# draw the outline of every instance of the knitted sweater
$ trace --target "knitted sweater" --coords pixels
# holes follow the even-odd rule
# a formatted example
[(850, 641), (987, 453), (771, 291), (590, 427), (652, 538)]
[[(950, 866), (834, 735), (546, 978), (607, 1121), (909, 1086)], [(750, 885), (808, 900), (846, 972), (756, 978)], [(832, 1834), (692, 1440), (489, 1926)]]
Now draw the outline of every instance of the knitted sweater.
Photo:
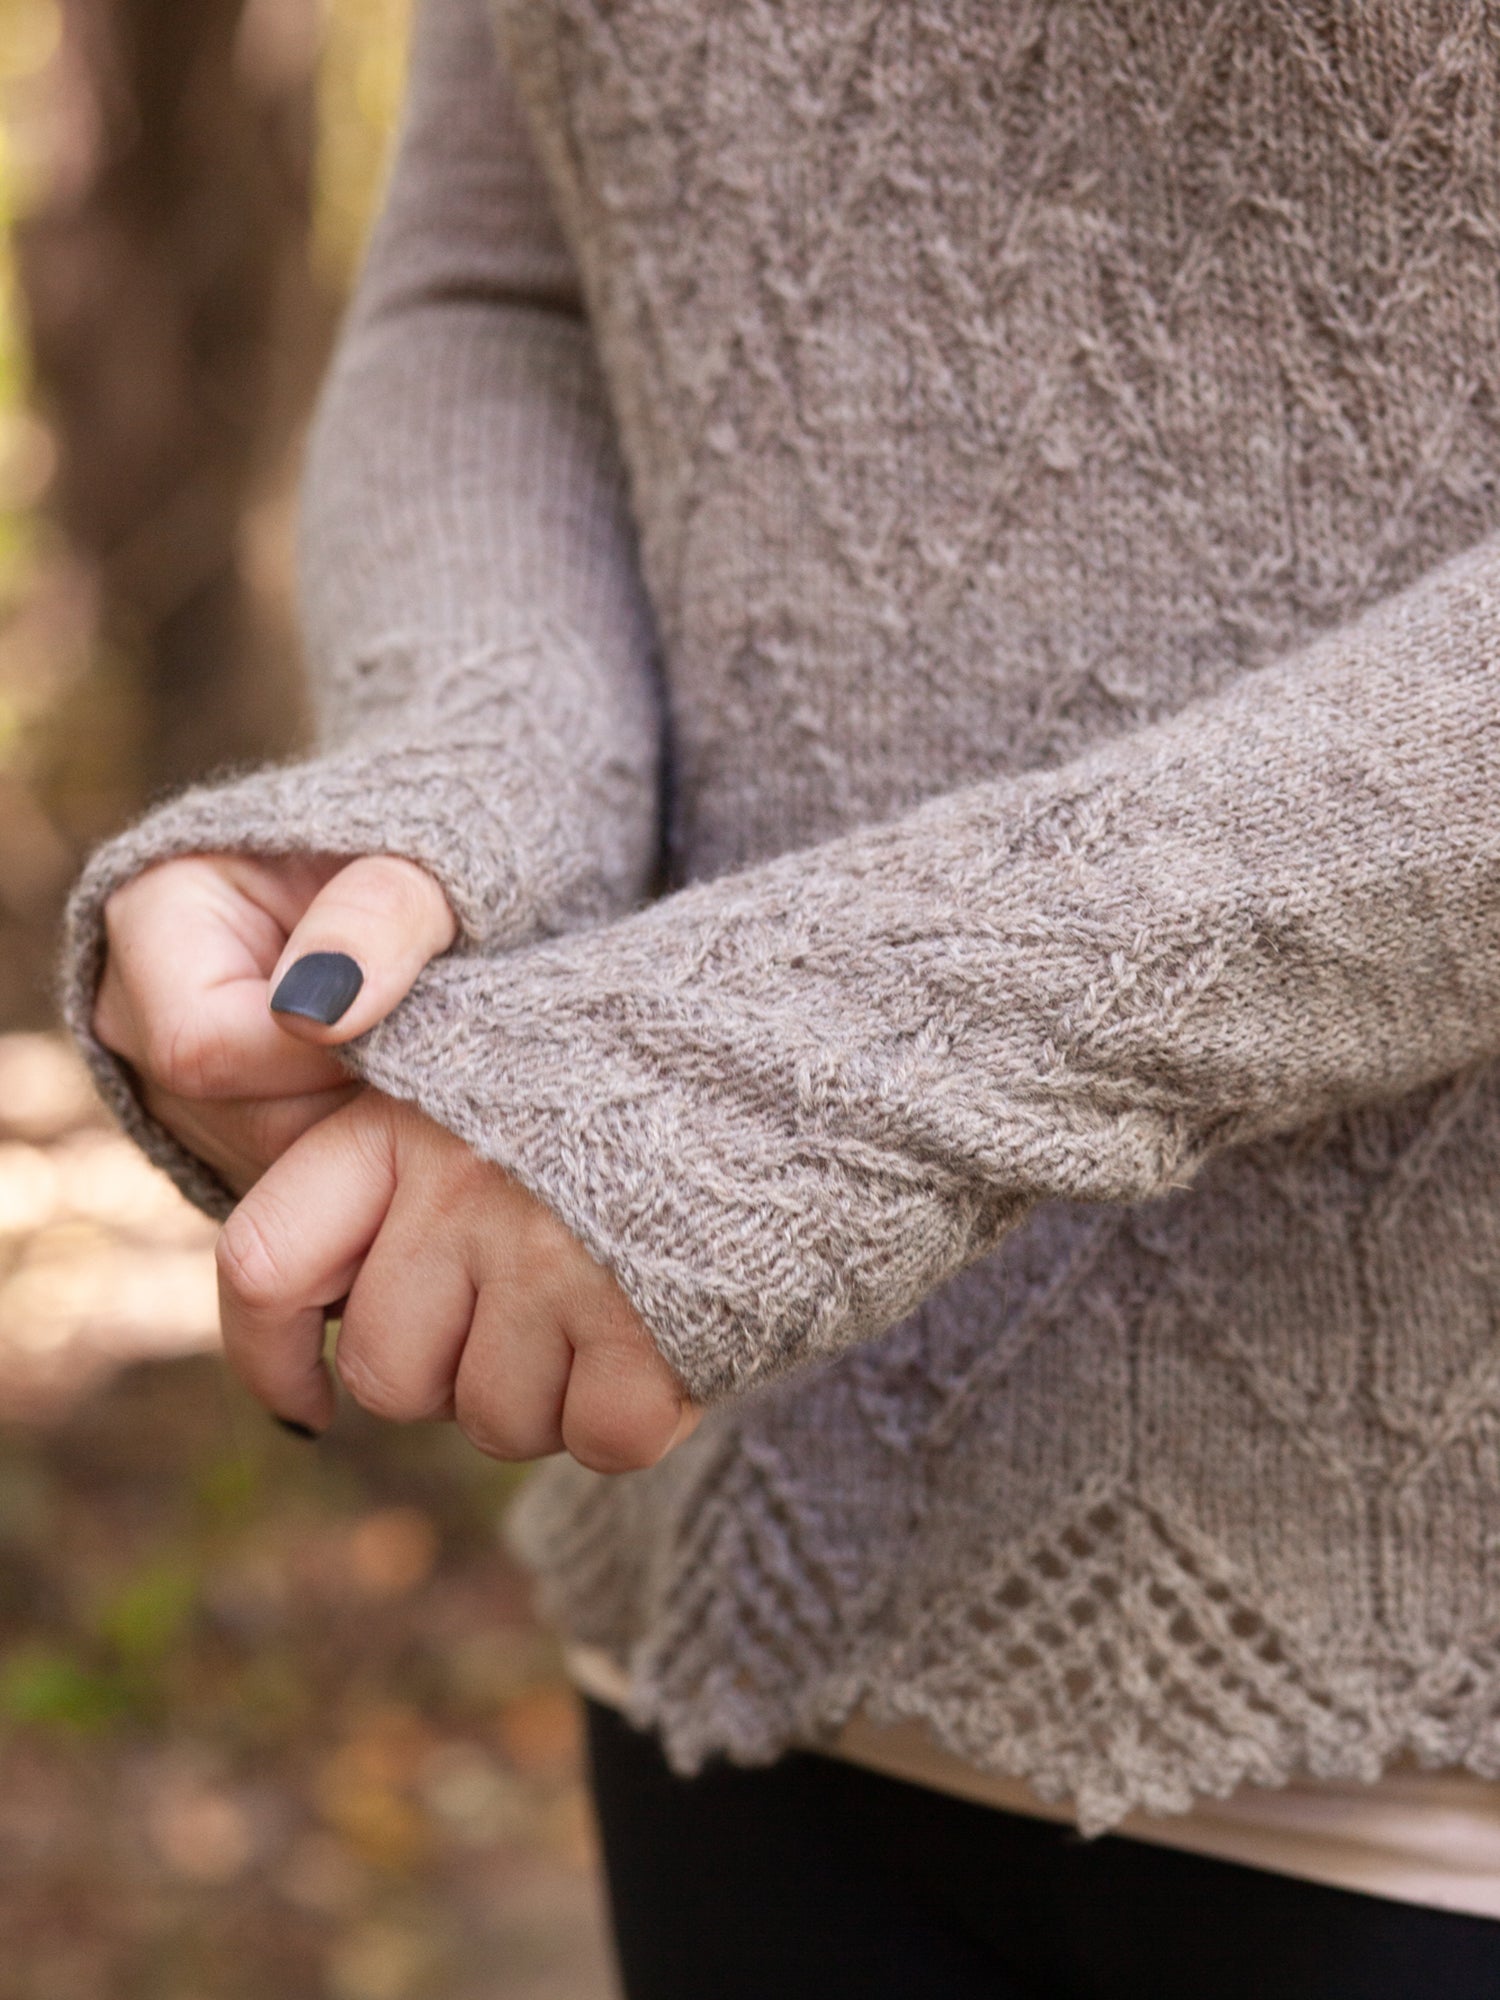
[(947, 1749), (1067, 1799), (1088, 1828), (1299, 1771), (1371, 1778), (1400, 1751), (1500, 1778), (1500, 9), (1470, 0), (1047, 0), (739, 0), (427, 0), (395, 181), (312, 440), (304, 592), (324, 732), (318, 756), (175, 801), (96, 857), (72, 906), (71, 1016), (120, 1115), (196, 1200), (222, 1213), (227, 1193), (148, 1119), (87, 1026), (105, 894), (148, 862), (192, 849), (391, 851), (425, 863), (448, 888), (465, 936), (351, 1059), (537, 1192), (618, 1277), (709, 1419), (658, 1469), (608, 1481), (558, 1461), (529, 1485), (516, 1530), (566, 1628), (614, 1654), (679, 1767), (830, 1737), (851, 1713), (924, 1720)]

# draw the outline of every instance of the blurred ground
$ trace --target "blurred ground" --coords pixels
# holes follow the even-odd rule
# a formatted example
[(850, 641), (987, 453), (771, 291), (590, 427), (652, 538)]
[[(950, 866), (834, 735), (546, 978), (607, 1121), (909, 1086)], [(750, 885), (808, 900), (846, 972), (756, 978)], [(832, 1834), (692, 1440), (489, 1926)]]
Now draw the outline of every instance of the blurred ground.
[(0, 2000), (602, 2000), (610, 1992), (573, 1705), (495, 1528), (514, 1475), (478, 1457), (442, 1426), (393, 1432), (346, 1411), (330, 1439), (313, 1447), (286, 1437), (231, 1387), (213, 1353), (212, 1233), (99, 1117), (77, 1064), (57, 1037), (0, 1035)]

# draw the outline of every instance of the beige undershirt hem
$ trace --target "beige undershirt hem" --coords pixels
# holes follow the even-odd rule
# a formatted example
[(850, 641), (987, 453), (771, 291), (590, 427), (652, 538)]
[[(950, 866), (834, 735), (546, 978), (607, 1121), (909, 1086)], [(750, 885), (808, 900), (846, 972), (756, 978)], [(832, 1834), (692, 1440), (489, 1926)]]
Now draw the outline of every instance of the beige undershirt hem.
[[(1225, 1800), (1202, 1800), (1187, 1814), (1165, 1816), (1131, 1814), (1115, 1832), (1163, 1846), (1399, 1901), (1494, 1919), (1500, 1918), (1500, 1786), (1462, 1772), (1428, 1773), (1398, 1765), (1373, 1784), (1302, 1779), (1274, 1789), (1247, 1784)], [(939, 1748), (921, 1724), (877, 1725), (856, 1716), (832, 1743), (814, 1748), (892, 1777), (1012, 1812), (1068, 1823), (1073, 1815), (1038, 1798), (1024, 1781), (982, 1772)], [(565, 1653), (569, 1672), (580, 1692), (619, 1710), (625, 1706), (629, 1682), (613, 1660), (595, 1648), (570, 1646)]]

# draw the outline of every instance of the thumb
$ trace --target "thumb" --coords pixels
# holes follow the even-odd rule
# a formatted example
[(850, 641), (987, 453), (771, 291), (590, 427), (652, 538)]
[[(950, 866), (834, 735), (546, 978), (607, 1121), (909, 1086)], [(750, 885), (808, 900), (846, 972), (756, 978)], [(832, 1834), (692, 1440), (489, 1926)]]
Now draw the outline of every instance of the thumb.
[(322, 1045), (341, 1043), (358, 1036), (381, 1020), (404, 996), (427, 962), (453, 944), (458, 924), (437, 880), (414, 863), (388, 855), (355, 859), (333, 876), (313, 899), (294, 928), (272, 974), (270, 1006), (280, 1025), (298, 1038)]

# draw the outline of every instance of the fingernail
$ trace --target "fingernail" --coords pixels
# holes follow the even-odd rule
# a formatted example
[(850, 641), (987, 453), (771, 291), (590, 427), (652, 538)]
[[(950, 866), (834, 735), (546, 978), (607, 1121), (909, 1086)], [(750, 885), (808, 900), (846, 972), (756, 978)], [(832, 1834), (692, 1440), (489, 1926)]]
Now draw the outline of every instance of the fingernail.
[(300, 1439), (317, 1442), (321, 1434), (312, 1427), (282, 1416), (276, 1415), (273, 1419), (277, 1425), (289, 1434)]
[(300, 958), (287, 970), (271, 997), (269, 1006), (275, 1012), (303, 1017), (325, 1025), (334, 1025), (347, 1011), (363, 986), (364, 974), (351, 956), (340, 952), (312, 952)]

